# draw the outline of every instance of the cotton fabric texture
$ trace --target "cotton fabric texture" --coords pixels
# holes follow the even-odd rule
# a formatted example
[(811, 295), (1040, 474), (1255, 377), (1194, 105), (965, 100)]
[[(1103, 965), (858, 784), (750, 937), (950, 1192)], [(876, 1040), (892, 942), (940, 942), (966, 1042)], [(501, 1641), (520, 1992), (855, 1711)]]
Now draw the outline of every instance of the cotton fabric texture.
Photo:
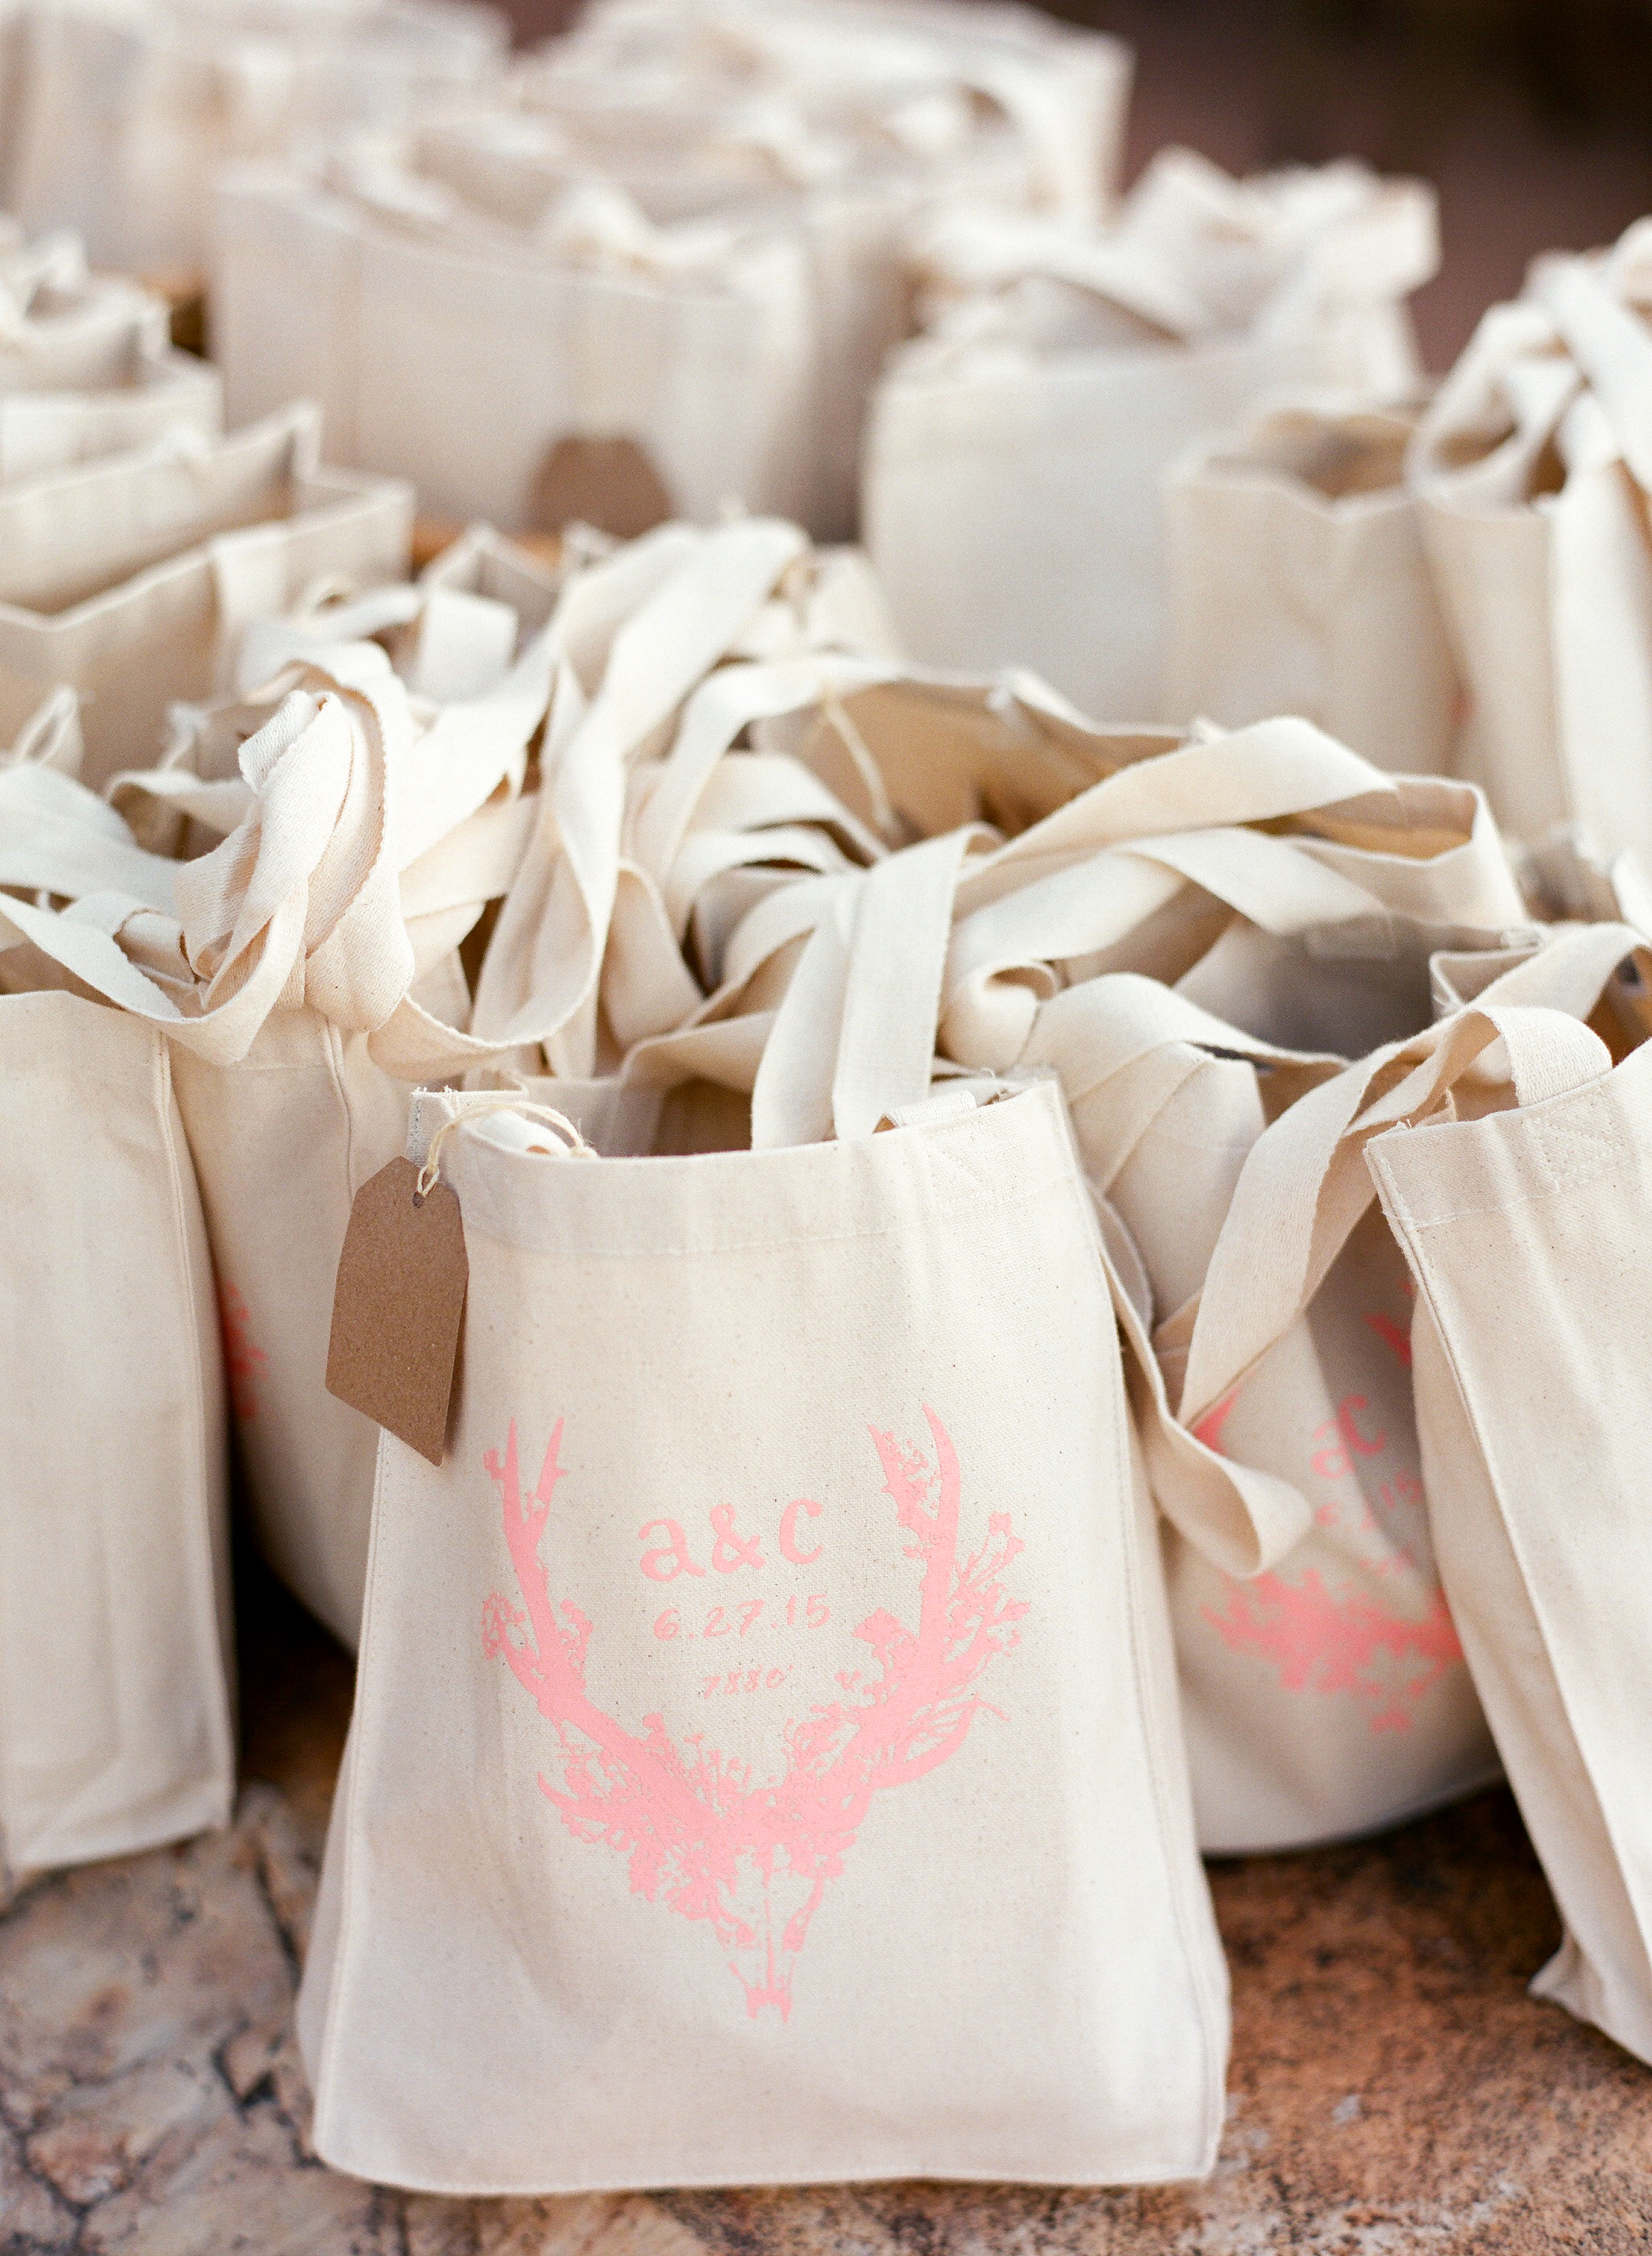
[(53, 685), (69, 685), (84, 696), (85, 781), (96, 789), (120, 770), (148, 764), (162, 744), (165, 709), (173, 700), (207, 697), (222, 686), (240, 631), (255, 617), (287, 609), (318, 580), (340, 576), (368, 584), (405, 575), (413, 502), (409, 487), (326, 469), (320, 462), (320, 421), (313, 409), (300, 405), (221, 441), (181, 433), (143, 451), (0, 487), (0, 715), (26, 716)]
[(1454, 770), (1484, 786), (1501, 820), (1515, 836), (1534, 843), (1556, 824), (1578, 824), (1600, 852), (1632, 850), (1644, 866), (1652, 863), (1652, 767), (1645, 752), (1652, 715), (1652, 571), (1644, 516), (1652, 469), (1641, 403), (1652, 366), (1652, 226), (1638, 222), (1607, 254), (1537, 260), (1521, 300), (1489, 310), (1420, 426), (1409, 465), (1423, 530), (1468, 700)]
[(0, 1889), (40, 1870), (138, 1851), (228, 1822), (234, 1794), (224, 1387), (212, 1273), (200, 1203), (161, 1037), (116, 1011), (66, 992), (30, 991), (25, 950), (0, 895), (0, 1119), (4, 1131), (0, 1213), (7, 1287), (0, 1315), (6, 1383), (0, 1393)]
[(392, 124), (411, 109), (460, 96), (497, 74), (510, 33), (503, 15), (486, 6), (448, 6), (440, 0), (376, 0), (334, 11), (283, 0), (202, 7), (148, 0), (114, 10), (95, 0), (41, 0), (24, 11), (18, 86), (3, 199), (30, 227), (73, 226), (101, 265), (144, 271), (205, 267), (214, 180), (227, 162), (278, 156), (296, 136), (333, 130), (355, 123)]
[[(360, 2175), (472, 2193), (931, 2175), (1097, 2183), (1200, 2174), (1214, 2156), (1225, 2039), (1225, 1982), (1188, 1822), (1162, 1595), (1093, 1216), (1056, 1091), (1049, 1085), (936, 1124), (805, 1146), (632, 1160), (548, 1156), (555, 1137), (466, 1126), (439, 1153), (461, 1202), (470, 1266), (467, 1329), (447, 1459), (436, 1470), (388, 1437), (382, 1442), (361, 1687), (299, 2010), (321, 2154)], [(445, 1108), (419, 1100), (414, 1152)]]
[(1409, 389), (1418, 372), (1402, 301), (1438, 263), (1432, 194), (1418, 183), (1383, 182), (1349, 164), (1236, 181), (1185, 151), (1156, 157), (1110, 226), (1100, 231), (958, 211), (913, 245), (917, 278), (935, 305), (927, 332), (893, 359), (879, 385), (869, 419), (862, 487), (863, 532), (907, 645), (922, 662), (981, 673), (1007, 663), (1030, 666), (1090, 714), (1145, 722), (1164, 714), (1165, 572), (1159, 480), (1199, 436), (1234, 427), (1269, 391), (1320, 383), (1393, 394)]
[(1299, 713), (1391, 773), (1449, 772), (1460, 716), (1460, 689), (1412, 497), (1404, 483), (1404, 455), (1417, 418), (1403, 405), (1311, 395), (1261, 409), (1241, 431), (1202, 441), (1170, 469), (1163, 489), (1170, 593), (1165, 709), (1179, 718), (1204, 715), (1234, 728), (1281, 713)]

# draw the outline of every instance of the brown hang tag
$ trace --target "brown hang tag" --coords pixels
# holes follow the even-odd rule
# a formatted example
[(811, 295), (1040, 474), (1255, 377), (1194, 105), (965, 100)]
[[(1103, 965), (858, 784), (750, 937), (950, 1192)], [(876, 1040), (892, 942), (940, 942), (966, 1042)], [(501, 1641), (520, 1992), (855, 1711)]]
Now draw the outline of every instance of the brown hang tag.
[(355, 1196), (338, 1267), (327, 1371), (327, 1390), (403, 1440), (435, 1466), (442, 1462), (467, 1283), (467, 1261), (458, 1195), (439, 1180), (421, 1196), (418, 1166), (398, 1158), (366, 1182)]
[(571, 522), (583, 522), (622, 540), (638, 537), (674, 515), (670, 492), (643, 446), (626, 436), (604, 439), (571, 436), (561, 439), (550, 452), (536, 482), (531, 511), (538, 525), (558, 533)]

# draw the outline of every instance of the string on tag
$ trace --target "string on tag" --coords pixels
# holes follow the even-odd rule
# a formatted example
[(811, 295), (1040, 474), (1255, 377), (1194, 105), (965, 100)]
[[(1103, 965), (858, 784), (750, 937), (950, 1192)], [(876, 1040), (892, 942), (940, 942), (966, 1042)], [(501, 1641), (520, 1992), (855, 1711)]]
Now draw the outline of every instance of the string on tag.
[(432, 1138), (416, 1181), (415, 1203), (423, 1203), (439, 1177), (439, 1150), (450, 1134), (473, 1119), (513, 1111), (533, 1118), (549, 1126), (563, 1141), (567, 1157), (580, 1158), (600, 1156), (573, 1121), (558, 1110), (509, 1091), (481, 1092), (439, 1124)]

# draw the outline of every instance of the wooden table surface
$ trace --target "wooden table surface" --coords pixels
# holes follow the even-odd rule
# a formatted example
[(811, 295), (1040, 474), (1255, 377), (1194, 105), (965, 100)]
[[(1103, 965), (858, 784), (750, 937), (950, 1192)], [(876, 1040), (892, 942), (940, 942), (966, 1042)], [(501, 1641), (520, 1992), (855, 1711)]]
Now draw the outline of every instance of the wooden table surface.
[(338, 1651), (256, 1574), (243, 1577), (244, 1780), (237, 1824), (228, 1835), (39, 1882), (0, 1920), (0, 2256), (74, 2250), (184, 2256), (1259, 2256), (1289, 2249), (1324, 2256), (1515, 2256), (1550, 2249), (1636, 2256), (1652, 2249), (1652, 2073), (1523, 1988), (1558, 1933), (1552, 1905), (1508, 1796), (1497, 1792), (1371, 1844), (1300, 1856), (1223, 1862), (1212, 1873), (1235, 1990), (1228, 2126), (1217, 2173), (1204, 2185), (1116, 2193), (908, 2185), (500, 2202), (406, 2197), (333, 2175), (306, 2153), (307, 2097), (289, 2028), (291, 2006), (349, 1697), (350, 1669)]

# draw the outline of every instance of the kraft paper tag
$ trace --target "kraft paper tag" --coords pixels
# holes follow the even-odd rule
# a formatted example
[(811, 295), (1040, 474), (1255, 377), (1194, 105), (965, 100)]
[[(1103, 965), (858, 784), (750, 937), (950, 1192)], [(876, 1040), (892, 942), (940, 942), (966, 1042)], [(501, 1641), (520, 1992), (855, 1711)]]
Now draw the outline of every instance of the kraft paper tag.
[(406, 1442), (435, 1466), (442, 1463), (467, 1282), (467, 1262), (459, 1201), (452, 1188), (438, 1181), (422, 1199), (418, 1194), (418, 1167), (408, 1159), (397, 1159), (364, 1184), (355, 1198), (337, 1273), (327, 1371), (327, 1390)]
[(672, 517), (671, 495), (644, 449), (636, 441), (622, 437), (598, 439), (569, 436), (556, 443), (539, 474), (534, 494), (534, 515), (540, 524), (557, 532), (570, 523), (581, 521), (621, 539), (635, 539)]

